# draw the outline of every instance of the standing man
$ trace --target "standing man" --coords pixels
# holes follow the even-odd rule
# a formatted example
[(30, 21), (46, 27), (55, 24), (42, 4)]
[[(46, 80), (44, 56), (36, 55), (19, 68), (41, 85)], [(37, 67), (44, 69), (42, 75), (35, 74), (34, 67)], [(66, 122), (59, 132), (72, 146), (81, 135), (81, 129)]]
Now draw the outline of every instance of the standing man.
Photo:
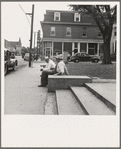
[(41, 79), (41, 85), (38, 85), (38, 87), (45, 87), (47, 85), (48, 81), (48, 75), (53, 73), (51, 72), (53, 71), (55, 67), (55, 63), (47, 56), (45, 58), (46, 63), (47, 63), (45, 67), (42, 72)]

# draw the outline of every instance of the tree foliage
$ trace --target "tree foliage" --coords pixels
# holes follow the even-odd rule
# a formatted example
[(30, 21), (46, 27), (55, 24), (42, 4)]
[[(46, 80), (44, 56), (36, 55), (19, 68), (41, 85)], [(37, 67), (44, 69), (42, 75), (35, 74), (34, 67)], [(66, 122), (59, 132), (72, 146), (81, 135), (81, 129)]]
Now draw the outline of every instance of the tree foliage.
[(117, 8), (116, 4), (112, 9), (110, 5), (70, 5), (71, 10), (76, 11), (80, 13), (87, 14), (87, 15), (91, 15), (93, 18), (95, 22), (100, 30), (101, 33), (103, 37), (104, 43), (104, 63), (111, 63), (110, 56), (110, 42), (112, 34), (113, 25), (116, 21), (116, 16)]

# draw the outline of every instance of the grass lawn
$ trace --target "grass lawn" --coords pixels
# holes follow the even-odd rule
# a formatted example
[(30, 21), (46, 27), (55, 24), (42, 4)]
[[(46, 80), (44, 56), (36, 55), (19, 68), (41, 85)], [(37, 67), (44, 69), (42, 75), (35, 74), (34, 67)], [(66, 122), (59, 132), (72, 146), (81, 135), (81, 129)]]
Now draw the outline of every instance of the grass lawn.
[(116, 63), (104, 65), (105, 64), (97, 63), (86, 62), (74, 63), (73, 62), (66, 64), (66, 65), (70, 75), (80, 75), (92, 77), (97, 77), (101, 79), (116, 79)]

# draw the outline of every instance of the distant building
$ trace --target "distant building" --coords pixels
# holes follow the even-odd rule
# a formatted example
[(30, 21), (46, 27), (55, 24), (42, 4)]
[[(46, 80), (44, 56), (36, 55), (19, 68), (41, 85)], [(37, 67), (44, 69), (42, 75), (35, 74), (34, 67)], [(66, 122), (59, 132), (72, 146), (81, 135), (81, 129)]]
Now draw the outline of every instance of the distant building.
[(5, 38), (4, 43), (4, 47), (10, 49), (10, 51), (16, 53), (16, 55), (21, 55), (22, 45), (21, 40), (19, 37), (19, 41), (7, 41)]
[(49, 55), (52, 57), (57, 54), (62, 53), (67, 50), (69, 54), (72, 55), (77, 52), (86, 52), (90, 55), (101, 55), (102, 51), (102, 49), (103, 39), (99, 29), (98, 28), (92, 17), (88, 15), (78, 14), (79, 13), (69, 11), (47, 10), (45, 15), (44, 16), (44, 21), (41, 21), (41, 23), (43, 34), (43, 47), (44, 55)]

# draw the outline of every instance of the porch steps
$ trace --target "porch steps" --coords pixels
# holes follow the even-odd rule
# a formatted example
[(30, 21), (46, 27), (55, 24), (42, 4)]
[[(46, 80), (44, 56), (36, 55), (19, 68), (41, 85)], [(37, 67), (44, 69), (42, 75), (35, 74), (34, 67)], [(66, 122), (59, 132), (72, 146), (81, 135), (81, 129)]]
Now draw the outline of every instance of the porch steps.
[(79, 104), (75, 98), (73, 94), (70, 90), (56, 90), (56, 96), (57, 104), (58, 114), (61, 115), (85, 115), (82, 109)]
[(111, 83), (85, 83), (85, 87), (90, 91), (98, 98), (103, 102), (111, 109), (115, 112), (116, 112), (116, 84), (114, 83), (109, 84)]
[(84, 110), (87, 114), (92, 115), (115, 115), (115, 112), (113, 111), (109, 108), (100, 100), (87, 89), (84, 87), (71, 87), (71, 89), (73, 93), (77, 99), (80, 103), (81, 107), (83, 107)]
[(70, 86), (70, 88), (68, 89), (56, 89), (55, 92), (48, 92), (47, 95), (47, 100), (45, 104), (45, 115), (116, 115), (116, 94), (115, 92), (116, 84), (113, 83), (113, 84), (108, 83), (104, 85), (104, 83), (85, 83), (85, 86)]

